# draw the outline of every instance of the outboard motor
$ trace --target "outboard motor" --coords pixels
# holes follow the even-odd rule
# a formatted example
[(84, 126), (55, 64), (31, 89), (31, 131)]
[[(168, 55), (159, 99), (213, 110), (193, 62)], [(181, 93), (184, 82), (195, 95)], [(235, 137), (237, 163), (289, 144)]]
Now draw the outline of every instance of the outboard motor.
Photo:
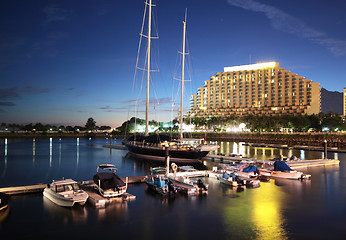
[(174, 196), (176, 194), (176, 190), (175, 190), (172, 182), (170, 181), (169, 180), (167, 184), (168, 186), (168, 191), (169, 193), (173, 192)]
[(198, 185), (199, 189), (204, 189), (202, 190), (207, 191), (207, 187), (205, 185), (200, 178), (199, 180), (198, 178), (197, 183), (197, 187)]

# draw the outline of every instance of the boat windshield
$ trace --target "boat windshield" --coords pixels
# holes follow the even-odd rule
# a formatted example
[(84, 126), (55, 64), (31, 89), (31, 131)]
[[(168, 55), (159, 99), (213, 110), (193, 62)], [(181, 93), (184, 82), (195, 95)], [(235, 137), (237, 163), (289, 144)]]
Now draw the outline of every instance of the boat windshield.
[(79, 188), (79, 187), (76, 183), (74, 184), (58, 185), (56, 187), (56, 192), (60, 192), (69, 191), (78, 190)]

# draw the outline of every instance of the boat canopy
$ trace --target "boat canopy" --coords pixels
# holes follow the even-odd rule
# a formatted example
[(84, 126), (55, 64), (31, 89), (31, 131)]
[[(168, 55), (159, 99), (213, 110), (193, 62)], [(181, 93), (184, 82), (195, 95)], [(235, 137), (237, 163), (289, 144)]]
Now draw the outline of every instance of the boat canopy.
[(249, 166), (243, 169), (243, 172), (249, 172), (247, 173), (252, 172), (257, 172), (258, 171), (259, 173), (259, 169), (255, 166), (253, 165), (249, 165)]
[(283, 161), (275, 161), (274, 164), (274, 171), (294, 171)]
[(101, 172), (103, 173), (98, 173), (94, 175), (93, 179), (96, 185), (97, 184), (98, 186), (98, 182), (100, 179), (100, 187), (104, 190), (125, 186), (125, 183), (121, 180), (119, 176), (112, 172)]
[(102, 164), (98, 166), (97, 171), (97, 173), (99, 169), (103, 170), (107, 169), (108, 170), (113, 171), (117, 169), (115, 166), (116, 165), (110, 164)]
[(139, 135), (132, 135), (129, 139), (128, 137), (128, 141), (135, 141), (153, 143), (159, 143), (167, 141), (172, 141), (172, 138), (170, 136), (158, 134), (154, 134), (154, 135), (147, 136)]

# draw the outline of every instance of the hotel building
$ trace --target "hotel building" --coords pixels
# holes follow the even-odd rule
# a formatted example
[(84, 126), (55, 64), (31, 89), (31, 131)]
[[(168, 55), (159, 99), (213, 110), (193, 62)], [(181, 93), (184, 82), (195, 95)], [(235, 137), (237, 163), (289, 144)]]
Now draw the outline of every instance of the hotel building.
[(346, 88), (344, 88), (343, 95), (343, 104), (344, 102), (343, 107), (343, 115), (346, 116)]
[(204, 83), (203, 87), (198, 88), (197, 93), (192, 95), (190, 102), (190, 109), (186, 116), (203, 118), (218, 117), (229, 117), (232, 115), (246, 115), (250, 114), (267, 115), (273, 115), (292, 114), (297, 115), (306, 114), (310, 115), (320, 113), (321, 102), (320, 84), (304, 78), (283, 68), (276, 62), (269, 62), (247, 65), (229, 67), (225, 67), (223, 72), (219, 72)]

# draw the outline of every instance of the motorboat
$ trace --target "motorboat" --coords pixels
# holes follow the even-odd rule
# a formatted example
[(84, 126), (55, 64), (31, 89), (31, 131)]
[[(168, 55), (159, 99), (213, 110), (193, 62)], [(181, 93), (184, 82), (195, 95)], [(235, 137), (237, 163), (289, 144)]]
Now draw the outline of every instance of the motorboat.
[(50, 185), (49, 183), (45, 189), (44, 188), (43, 194), (44, 196), (56, 204), (60, 206), (67, 207), (72, 207), (76, 204), (83, 205), (85, 204), (88, 198), (88, 194), (83, 190), (79, 189), (77, 182), (71, 179), (62, 179), (64, 180), (53, 181)]
[(96, 187), (99, 192), (102, 196), (107, 198), (120, 196), (126, 192), (127, 190), (127, 184), (128, 182), (126, 177), (126, 184), (116, 173), (116, 169), (115, 165), (111, 164), (102, 164), (97, 167), (97, 173), (93, 176), (93, 180), (96, 185)]
[(228, 173), (225, 171), (217, 177), (220, 182), (221, 183), (234, 187), (238, 187), (238, 182), (237, 179), (236, 181), (237, 177), (234, 173), (235, 172)]
[(271, 174), (269, 173), (264, 172), (260, 172), (260, 171), (255, 165), (249, 164), (249, 165), (243, 168), (238, 170), (236, 173), (238, 175), (242, 177), (248, 178), (257, 179), (261, 181), (269, 181), (270, 179)]
[(159, 173), (162, 172), (164, 173), (167, 170), (163, 168), (152, 168), (152, 175), (148, 177), (144, 180), (148, 187), (148, 189), (152, 190), (164, 196), (167, 196), (172, 194), (175, 195), (177, 191), (176, 187), (174, 187), (173, 183), (166, 177)]
[(241, 186), (253, 188), (260, 187), (260, 182), (258, 179), (241, 176), (237, 173), (239, 172), (232, 171), (228, 171), (224, 169), (223, 173), (219, 175), (219, 177), (218, 178), (221, 183), (235, 187), (241, 187)]
[(173, 184), (180, 193), (191, 195), (199, 193), (207, 193), (208, 191), (208, 184), (205, 184), (200, 178), (196, 179), (192, 179), (188, 176), (187, 175), (175, 176), (175, 175), (171, 173), (168, 178)]
[(303, 172), (293, 170), (283, 161), (275, 161), (274, 164), (274, 169), (265, 169), (263, 168), (259, 169), (261, 173), (269, 173), (271, 177), (276, 178), (282, 178), (300, 180), (306, 179), (310, 179), (311, 177), (312, 176), (308, 174), (304, 174)]

